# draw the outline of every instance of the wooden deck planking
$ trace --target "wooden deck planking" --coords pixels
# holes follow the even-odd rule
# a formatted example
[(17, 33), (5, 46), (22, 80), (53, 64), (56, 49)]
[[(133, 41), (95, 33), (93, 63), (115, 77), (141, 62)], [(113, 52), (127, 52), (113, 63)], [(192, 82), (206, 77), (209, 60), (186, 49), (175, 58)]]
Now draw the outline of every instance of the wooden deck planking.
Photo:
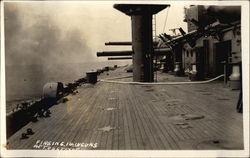
[[(226, 102), (222, 104), (216, 100), (216, 102), (211, 94), (208, 98), (207, 96), (196, 94), (198, 93), (188, 96), (190, 95), (186, 95), (186, 93), (192, 93), (192, 90), (190, 90), (187, 88), (183, 88), (179, 86), (174, 85), (173, 87), (174, 87), (180, 90), (179, 92), (179, 94), (180, 92), (187, 102), (189, 102), (189, 100), (191, 100), (197, 104), (200, 104), (205, 105), (209, 103), (212, 104), (222, 105), (222, 107), (228, 104), (233, 104), (230, 102)], [(206, 108), (205, 109), (204, 106), (197, 107), (199, 106), (195, 105), (192, 104), (192, 107), (196, 107), (203, 111), (208, 111), (212, 110), (212, 112), (219, 113), (220, 114), (224, 114), (224, 112), (231, 111), (232, 106), (228, 106), (230, 107), (227, 109), (222, 108), (218, 108), (214, 106), (211, 106)], [(225, 116), (223, 115), (219, 116), (221, 117)], [(208, 88), (207, 86), (206, 88)], [(204, 108), (200, 108), (202, 107)], [(212, 114), (214, 113), (210, 113)]]
[[(64, 116), (61, 118), (63, 119), (57, 120), (57, 117), (54, 117), (51, 121), (55, 123), (55, 125), (51, 125), (50, 128), (45, 131), (44, 133), (45, 135), (47, 130), (48, 131), (54, 131), (50, 129), (56, 128), (59, 132), (52, 135), (51, 139), (50, 140), (48, 136), (48, 140), (61, 141), (60, 137), (61, 138), (65, 141), (70, 143), (77, 131), (77, 130), (74, 129), (77, 127), (77, 123), (75, 122), (80, 122), (81, 119), (78, 119), (82, 117), (81, 112), (87, 110), (87, 108), (86, 106), (82, 106), (82, 103), (77, 99), (79, 99), (76, 94), (73, 100), (72, 97), (74, 96), (70, 97), (69, 101), (64, 104), (67, 104), (63, 107), (64, 111), (57, 113), (57, 116), (60, 115)], [(79, 117), (69, 117), (73, 115), (77, 115)], [(81, 107), (82, 108), (80, 108), (74, 105), (77, 105)], [(65, 126), (69, 128), (65, 129)], [(46, 134), (48, 135), (50, 134), (48, 133)], [(46, 137), (46, 135), (43, 136)]]
[(123, 129), (124, 133), (124, 137), (125, 149), (129, 149), (136, 148), (137, 146), (137, 144), (135, 138), (134, 133), (130, 132), (133, 130), (133, 126), (130, 126), (130, 129), (128, 124), (129, 124), (131, 118), (128, 112), (127, 113), (127, 109), (126, 106), (124, 106), (126, 99), (123, 98), (127, 96), (128, 95), (124, 95), (124, 94), (120, 96), (121, 98), (121, 102), (120, 102), (122, 106), (121, 107), (123, 117), (124, 127)]
[[(36, 123), (30, 123), (11, 137), (8, 141), (10, 142), (10, 147), (16, 149), (31, 149), (37, 140), (59, 141), (72, 142), (98, 143), (98, 149), (153, 149), (189, 149), (186, 144), (191, 143), (191, 147), (200, 141), (212, 139), (231, 139), (231, 137), (239, 137), (239, 140), (243, 139), (242, 134), (243, 123), (241, 114), (235, 113), (236, 92), (229, 92), (224, 88), (221, 93), (216, 86), (217, 83), (213, 85), (209, 84), (197, 85), (173, 85), (155, 86), (127, 85), (98, 82), (96, 85), (84, 85), (78, 89), (79, 93), (70, 97), (68, 102), (53, 106), (51, 109), (52, 114), (50, 118), (42, 118)], [(170, 121), (170, 116), (180, 115), (181, 114), (198, 114), (206, 116), (203, 119), (184, 121), (189, 123), (191, 128), (184, 129), (175, 124), (182, 120), (174, 120)], [(30, 126), (36, 133), (29, 138), (24, 140), (20, 140), (21, 132)], [(104, 132), (99, 129), (107, 126), (114, 127), (114, 129)], [(109, 77), (117, 76), (116, 71), (111, 71)], [(106, 108), (116, 108), (107, 112)], [(108, 77), (103, 74), (101, 78)]]
[(91, 137), (88, 137), (87, 133), (91, 132), (90, 124), (91, 119), (92, 121), (93, 116), (97, 115), (99, 111), (97, 110), (97, 106), (95, 100), (96, 100), (95, 98), (99, 96), (101, 91), (95, 93), (95, 95), (89, 96), (89, 98), (87, 100), (89, 99), (90, 100), (92, 101), (84, 105), (88, 107), (89, 107), (87, 111), (80, 114), (84, 117), (80, 120), (82, 123), (85, 122), (84, 124), (80, 124), (80, 129), (78, 130), (78, 134), (75, 135), (78, 137), (76, 137), (71, 141), (76, 142), (84, 142), (83, 138), (87, 137), (85, 138), (90, 141)]
[[(149, 102), (148, 98), (145, 98), (144, 102), (139, 102), (142, 100), (138, 99), (133, 99), (134, 101), (135, 112), (138, 114), (140, 122), (141, 127), (140, 130), (143, 137), (144, 143), (150, 142), (148, 143), (149, 145), (144, 147), (147, 149), (148, 149), (147, 147), (151, 148), (152, 149), (157, 149), (157, 145), (156, 142), (157, 142), (154, 137), (153, 134), (150, 129), (148, 123), (149, 123), (147, 119), (148, 119), (147, 112), (147, 106), (149, 105), (145, 104), (145, 102)], [(139, 98), (138, 94), (135, 94), (133, 90), (132, 93), (133, 91), (132, 96), (134, 96), (135, 98)], [(145, 131), (145, 134), (142, 132)]]
[[(77, 120), (82, 123), (80, 125), (79, 123), (79, 127), (76, 131), (76, 135), (73, 137), (72, 141), (75, 142), (82, 142), (81, 138), (88, 130), (88, 128), (89, 124), (88, 124), (91, 119), (92, 115), (96, 114), (94, 113), (92, 113), (91, 110), (95, 106), (89, 106), (93, 104), (94, 104), (95, 98), (96, 97), (98, 96), (99, 92), (91, 92), (94, 94), (85, 96), (87, 97), (86, 100), (87, 102), (84, 102), (85, 100), (86, 99), (82, 98), (81, 101), (84, 101), (80, 104), (85, 107), (85, 112), (84, 110), (81, 114), (81, 117)], [(84, 92), (88, 92), (93, 90), (93, 88), (86, 88), (88, 89)], [(95, 112), (97, 112), (96, 110)]]
[[(148, 128), (147, 119), (146, 112), (145, 112), (147, 105), (146, 105), (143, 103), (139, 102), (139, 99), (132, 99), (134, 100), (134, 110), (136, 114), (137, 112), (137, 119), (139, 120), (139, 124), (140, 130), (144, 143), (149, 145), (145, 145), (145, 149), (156, 149), (157, 147), (155, 140), (149, 127)], [(134, 93), (131, 95), (134, 96), (136, 98), (137, 98), (137, 95)], [(141, 112), (141, 110), (144, 110), (144, 112)], [(133, 92), (135, 91), (131, 91)]]
[[(82, 106), (84, 105), (81, 100), (80, 101), (77, 95), (76, 96), (76, 101), (74, 100), (70, 101), (70, 99), (66, 104), (66, 108), (64, 112), (60, 115), (65, 115), (70, 119), (68, 124), (67, 122), (66, 126), (68, 127), (67, 130), (64, 130), (63, 124), (64, 124), (63, 122), (68, 120), (61, 121), (63, 121), (61, 126), (63, 127), (61, 130), (64, 131), (61, 135), (60, 137), (59, 133), (56, 139), (58, 141), (59, 141), (61, 137), (67, 137), (63, 139), (65, 140), (63, 141), (70, 142), (71, 142), (75, 135), (76, 135), (77, 131), (76, 129), (78, 125), (77, 122), (80, 123), (84, 123), (85, 120), (81, 117), (85, 117), (82, 115), (81, 115), (84, 110), (85, 112), (89, 110), (89, 107), (87, 106)], [(69, 117), (73, 115), (74, 115), (78, 117)], [(78, 101), (78, 105), (77, 103)], [(73, 127), (72, 125), (73, 123)]]
[(112, 93), (117, 99), (115, 103), (116, 106), (114, 107), (116, 108), (114, 112), (113, 111), (114, 119), (113, 126), (116, 127), (116, 130), (113, 131), (113, 137), (112, 148), (110, 149), (117, 150), (119, 149), (120, 140), (119, 142), (119, 134), (121, 129), (121, 125), (119, 123), (119, 115), (120, 107), (119, 103), (120, 101), (118, 89), (114, 89), (116, 90), (112, 91)]
[[(41, 127), (39, 128), (31, 128), (35, 131), (33, 132), (38, 132), (38, 130), (40, 135), (37, 137), (44, 137), (46, 134), (47, 139), (49, 140), (50, 137), (55, 138), (54, 136), (60, 136), (63, 132), (63, 130), (59, 130), (59, 132), (54, 132), (53, 134), (53, 130), (50, 129), (57, 128), (57, 126), (61, 127), (63, 126), (59, 126), (60, 124), (60, 120), (57, 120), (57, 122), (54, 122), (53, 120), (58, 118), (53, 117), (56, 115), (51, 115), (51, 117), (47, 118), (37, 118), (40, 120), (37, 122), (42, 121), (43, 121), (45, 126), (44, 128), (44, 125), (42, 129)], [(35, 139), (35, 137), (30, 136), (29, 141), (26, 141), (22, 140), (23, 142), (27, 142), (23, 144), (25, 148), (25, 146), (30, 146), (30, 142), (33, 142), (33, 145), (37, 139)], [(61, 110), (57, 111), (55, 111), (60, 113), (62, 109), (63, 110), (65, 109), (61, 108)], [(37, 123), (32, 123), (34, 127), (38, 127), (34, 125)], [(67, 116), (63, 117), (61, 118), (63, 119)], [(52, 113), (54, 113), (53, 111)]]
[[(104, 149), (109, 149), (109, 150), (113, 149), (113, 142), (115, 141), (113, 135), (114, 137), (114, 131), (117, 131), (118, 129), (117, 125), (116, 127), (115, 124), (115, 109), (114, 110), (111, 110), (107, 112), (111, 113), (109, 119), (108, 125), (112, 127), (113, 128), (115, 128), (110, 132), (109, 132), (107, 137), (106, 148)], [(115, 107), (114, 105), (115, 108), (116, 108), (116, 102), (114, 102)], [(116, 98), (115, 96), (112, 97)]]
[[(178, 134), (173, 132), (173, 128), (172, 130), (166, 123), (161, 123), (161, 118), (157, 117), (157, 119), (155, 121), (159, 122), (159, 126), (163, 126), (164, 127), (165, 125), (165, 129), (163, 129), (163, 134), (165, 133), (164, 131), (167, 131), (169, 135), (164, 136), (168, 138), (171, 138), (168, 140), (171, 140), (172, 137), (172, 141), (170, 141), (170, 144), (174, 149), (178, 146), (176, 142), (179, 138)], [(158, 103), (155, 103), (151, 105), (151, 110), (148, 111), (151, 112), (152, 110), (152, 114), (151, 117), (157, 116), (157, 114), (154, 114), (152, 109), (158, 109), (158, 115), (160, 112), (160, 117), (165, 117), (166, 115), (164, 106), (165, 104), (163, 100), (163, 104), (159, 104), (159, 105), (158, 107)], [(160, 100), (161, 102), (161, 95), (158, 94), (156, 100)], [(174, 145), (175, 143), (176, 145), (176, 146)], [(173, 112), (172, 110), (171, 113)]]
[[(170, 130), (171, 132), (174, 131), (174, 135), (173, 136), (175, 140), (188, 139), (183, 137), (186, 137), (186, 134), (181, 132), (175, 132), (177, 131), (173, 128), (168, 124), (169, 125), (166, 125), (166, 128), (169, 128), (169, 132)], [(169, 109), (164, 106), (165, 103), (161, 104), (158, 105), (160, 106), (157, 106), (151, 105), (157, 108), (159, 112), (160, 110), (162, 114), (160, 115), (164, 115), (164, 113), (167, 117), (166, 113), (163, 112), (166, 112), (167, 109), (168, 113), (169, 114), (173, 114), (173, 113), (175, 114), (176, 113), (175, 109), (173, 109), (169, 108)], [(165, 123), (162, 125), (167, 124)]]
[(158, 133), (156, 136), (157, 131), (158, 131), (152, 122), (153, 120), (152, 121), (152, 116), (150, 116), (149, 111), (155, 112), (155, 110), (150, 109), (150, 106), (152, 106), (146, 103), (151, 101), (147, 99), (145, 104), (145, 100), (138, 99), (137, 101), (141, 103), (139, 104), (143, 104), (145, 108), (139, 108), (137, 109), (141, 109), (141, 113), (145, 115), (143, 119), (146, 121), (144, 122), (148, 129), (148, 132), (149, 130), (151, 136), (150, 137), (152, 142), (154, 146), (153, 149), (163, 149), (161, 148), (165, 146), (165, 145), (160, 138), (164, 138), (161, 133)]
[[(191, 127), (183, 130), (179, 127), (179, 129), (176, 125), (172, 127), (175, 128), (181, 132), (185, 133), (187, 134), (189, 138), (194, 139), (198, 139), (203, 137), (205, 136), (198, 131), (193, 129), (196, 129), (190, 124), (193, 123), (189, 121), (188, 123), (189, 124), (187, 125)], [(181, 106), (180, 110), (180, 113), (186, 114), (184, 113), (190, 113), (190, 111), (184, 107), (186, 107), (187, 106), (182, 104), (184, 103), (178, 103), (183, 105)]]
[[(68, 106), (70, 106), (71, 110), (67, 110), (69, 113), (67, 118), (71, 116), (69, 115), (74, 115), (79, 117), (71, 117), (71, 119), (67, 125), (66, 125), (68, 128), (65, 132), (64, 129), (60, 129), (63, 131), (64, 131), (61, 136), (65, 138), (63, 140), (66, 142), (72, 142), (73, 139), (77, 132), (77, 128), (84, 122), (83, 119), (83, 115), (81, 115), (85, 109), (84, 105), (83, 107), (81, 102), (77, 99), (76, 101), (72, 102), (68, 102)], [(58, 142), (60, 139), (60, 135), (57, 139)], [(74, 105), (78, 105), (80, 107), (76, 108), (78, 107)], [(78, 98), (77, 95), (76, 97)], [(62, 124), (61, 126), (63, 126)], [(77, 110), (78, 109), (80, 110)]]
[[(171, 132), (170, 130), (166, 130), (164, 127), (164, 126), (160, 121), (159, 119), (155, 119), (155, 116), (159, 116), (157, 114), (153, 113), (155, 110), (151, 110), (156, 108), (154, 107), (156, 106), (152, 105), (151, 108), (152, 109), (147, 111), (147, 112), (152, 114), (150, 114), (152, 120), (154, 120), (153, 122), (158, 125), (158, 129), (162, 129), (160, 130), (164, 132), (162, 132), (163, 134), (163, 136), (164, 134), (166, 139), (167, 137), (167, 141), (172, 148), (176, 148), (175, 143), (176, 145), (175, 140), (176, 139), (171, 139), (174, 137), (170, 135), (172, 134), (170, 134)], [(144, 100), (143, 98), (142, 100)]]
[[(131, 104), (132, 104), (131, 99), (130, 97), (126, 97), (123, 102), (126, 104), (123, 104), (123, 105), (126, 111), (126, 116), (128, 120), (129, 132), (129, 134), (131, 142), (131, 148), (134, 149), (143, 149), (142, 145), (142, 140), (141, 136), (139, 132), (137, 120), (135, 120), (133, 110)], [(127, 89), (122, 90), (127, 93), (124, 94), (127, 96), (131, 93), (131, 89), (129, 88)]]
[[(190, 130), (192, 130), (191, 128)], [(184, 107), (185, 107), (185, 106), (184, 105)]]
[[(198, 109), (198, 108), (197, 108)], [(198, 111), (198, 110), (197, 110)], [(208, 112), (207, 112), (208, 113)], [(219, 134), (219, 133), (218, 133)]]
[[(231, 125), (226, 128), (224, 127), (228, 125), (227, 124), (224, 124), (221, 128), (219, 125), (208, 130), (210, 130), (210, 131), (216, 128), (221, 131), (219, 132), (216, 131), (218, 135), (223, 133), (229, 130), (231, 130), (236, 131), (234, 132), (241, 131), (241, 132), (243, 131), (236, 128), (231, 126)], [(212, 113), (211, 114), (211, 110), (206, 109), (208, 108), (203, 108), (202, 111), (206, 110), (204, 111), (208, 112), (206, 113), (213, 116), (210, 116), (214, 119), (215, 119), (217, 120), (213, 123), (218, 123), (218, 121), (226, 122), (226, 119), (228, 119), (223, 117), (223, 115), (226, 113), (222, 113), (215, 115)], [(202, 99), (200, 99), (199, 102), (204, 102), (204, 98)], [(192, 104), (193, 108), (195, 105), (196, 104)], [(196, 105), (197, 109), (198, 112), (198, 109), (201, 109), (197, 107)], [(216, 124), (212, 124), (213, 127)], [(215, 111), (216, 113), (217, 111), (213, 108)], [(238, 133), (239, 135), (243, 133)], [(221, 103), (216, 103), (219, 104)]]
[[(52, 132), (51, 128), (55, 128), (55, 125), (59, 124), (53, 121), (55, 115), (51, 115), (51, 117), (47, 118), (38, 118), (39, 121), (36, 123), (30, 123), (30, 127), (32, 128), (34, 132), (39, 134), (38, 137), (44, 137), (45, 133), (48, 138), (54, 133), (51, 134), (50, 132)], [(20, 141), (23, 141), (23, 145), (24, 147), (29, 146), (30, 146), (30, 142), (34, 142), (38, 139), (35, 139), (35, 137), (30, 136), (29, 141), (22, 140)], [(44, 123), (43, 128), (42, 128), (38, 126), (35, 125), (38, 123), (39, 123), (42, 122)], [(59, 110), (55, 112), (59, 112), (59, 113), (65, 109), (62, 108)], [(54, 113), (53, 110), (54, 107), (51, 108), (52, 113)], [(58, 132), (57, 134), (59, 134)]]
[(115, 122), (116, 118), (115, 117), (115, 112), (116, 114), (118, 110), (119, 110), (117, 106), (117, 102), (118, 98), (113, 92), (115, 89), (115, 85), (112, 85), (112, 89), (110, 91), (110, 96), (114, 98), (114, 100), (110, 100), (109, 104), (109, 108), (115, 108), (112, 110), (108, 111), (110, 116), (109, 119), (108, 125), (112, 127), (113, 128), (115, 128), (110, 132), (108, 134), (106, 145), (106, 148), (104, 149), (114, 149), (113, 147), (113, 143), (118, 140), (114, 140), (115, 131), (118, 131), (119, 129), (119, 125), (117, 126), (115, 126)]
[(114, 93), (115, 94), (117, 98), (117, 103), (116, 101), (117, 107), (117, 108), (115, 115), (116, 113), (115, 126), (116, 127), (119, 129), (114, 132), (114, 148), (112, 149), (125, 149), (125, 130), (124, 126), (123, 117), (124, 112), (121, 104), (121, 97), (120, 97), (123, 92), (119, 88), (119, 86), (116, 86), (116, 90), (115, 88)]
[[(135, 129), (136, 137), (139, 150), (140, 149), (147, 149), (151, 147), (151, 146), (148, 140), (147, 141), (148, 136), (147, 136), (145, 131), (142, 125), (142, 122), (140, 117), (142, 117), (137, 111), (136, 106), (141, 106), (139, 107), (143, 108), (143, 105), (137, 104), (133, 98), (134, 97), (133, 94), (131, 94), (133, 97), (130, 98), (129, 103), (130, 109), (130, 113), (133, 115), (131, 115)], [(132, 91), (130, 87), (130, 93), (132, 93)]]
[(111, 126), (109, 127), (114, 128), (109, 132), (107, 132), (106, 137), (106, 145), (105, 149), (112, 149), (113, 144), (114, 140), (113, 139), (114, 131), (117, 131), (118, 129), (118, 128), (114, 123), (115, 119), (114, 115), (115, 117), (114, 113), (117, 112), (118, 108), (117, 110), (117, 101), (118, 97), (116, 97), (113, 93), (113, 92), (115, 89), (115, 85), (111, 85), (111, 89), (109, 91), (109, 98), (113, 98), (108, 101), (107, 108), (115, 108), (112, 110), (107, 111), (108, 119), (106, 123), (106, 126)]
[[(109, 117), (112, 115), (108, 115), (108, 112), (110, 111), (107, 111), (103, 110), (104, 115), (102, 119), (102, 123), (100, 124), (99, 128), (102, 128), (110, 126), (109, 123)], [(101, 149), (106, 149), (106, 145), (108, 136), (108, 132), (105, 132), (105, 131), (101, 133), (101, 137), (100, 146)], [(104, 103), (104, 108), (108, 108), (109, 102), (110, 100), (109, 99), (114, 97), (110, 96), (110, 93), (109, 93), (111, 89), (109, 91), (108, 89), (106, 93), (107, 95), (105, 99), (106, 101)]]
[[(90, 114), (91, 118), (89, 124), (90, 124), (87, 135), (85, 137), (83, 134), (82, 138), (86, 137), (85, 139), (81, 139), (84, 141), (82, 142), (91, 143), (97, 143), (99, 144), (97, 149), (99, 149), (101, 148), (103, 144), (102, 139), (103, 133), (99, 130), (105, 126), (105, 121), (107, 118), (105, 109), (108, 101), (108, 88), (110, 87), (104, 86), (100, 93), (100, 95), (95, 97), (95, 104), (90, 104), (90, 106), (93, 106), (99, 112)], [(96, 142), (92, 142), (91, 137), (96, 138), (94, 137), (99, 138), (94, 141)], [(98, 102), (97, 100), (99, 99), (103, 100), (102, 102)], [(101, 98), (98, 98), (99, 97)]]
[[(226, 114), (226, 111), (225, 113), (217, 114), (212, 114), (211, 112), (212, 111), (207, 111), (208, 114), (210, 112), (210, 117), (214, 119), (212, 120), (216, 120), (215, 123), (216, 124), (218, 124), (218, 128), (220, 129), (224, 128), (223, 129), (224, 132), (230, 130), (234, 131), (236, 132), (241, 130), (236, 129), (238, 128), (232, 127), (232, 126), (228, 124), (230, 122), (226, 121), (228, 118), (225, 118), (222, 116)], [(225, 124), (221, 127), (220, 128), (222, 122), (227, 122), (227, 123), (223, 123)], [(221, 122), (219, 125), (218, 122)]]
[[(82, 103), (85, 108), (86, 106), (85, 111), (83, 111), (81, 115), (82, 116), (78, 121), (83, 123), (78, 125), (80, 126), (77, 130), (77, 132), (72, 141), (75, 142), (79, 141), (79, 140), (84, 134), (88, 129), (88, 125), (89, 125), (88, 123), (90, 120), (92, 116), (92, 115), (96, 115), (97, 111), (98, 113), (97, 109), (95, 112), (90, 112), (91, 105), (95, 103), (95, 98), (98, 97), (98, 96), (101, 91), (99, 92), (97, 94), (97, 92), (92, 95), (86, 96), (89, 98), (87, 99), (86, 97), (86, 100), (89, 102)], [(81, 100), (85, 101), (85, 99), (83, 99)], [(90, 90), (86, 91), (89, 92), (89, 91)], [(95, 107), (96, 109), (96, 106)]]
[[(177, 129), (172, 126), (171, 123), (168, 122), (167, 127), (171, 129), (175, 133), (179, 140), (187, 139), (191, 139), (190, 138), (189, 134), (181, 129)], [(177, 108), (170, 107), (169, 109), (165, 107), (162, 108), (164, 109), (168, 109), (168, 114), (173, 115), (179, 115), (183, 113), (186, 113), (182, 111), (180, 111), (179, 107), (178, 110), (176, 110)], [(174, 124), (179, 122), (183, 122), (181, 121), (176, 121), (178, 122), (174, 122)]]
[(120, 99), (118, 93), (117, 93), (118, 91), (119, 90), (114, 88), (114, 92), (113, 90), (112, 93), (115, 97), (116, 98), (117, 98), (115, 102), (115, 106), (116, 104), (115, 108), (116, 108), (114, 112), (113, 113), (113, 126), (116, 127), (116, 130), (113, 131), (113, 135), (112, 135), (113, 137), (112, 146), (111, 150), (112, 149), (116, 150), (119, 149), (119, 133), (120, 129), (119, 118), (119, 114), (120, 108), (119, 103)]
[[(218, 104), (222, 104), (218, 102), (214, 102), (212, 98), (210, 99), (209, 99), (205, 97), (201, 98), (200, 96), (194, 95), (186, 96), (188, 95), (183, 94), (184, 97), (185, 95), (185, 101), (189, 102), (189, 100), (193, 100), (191, 101), (196, 103), (194, 104), (192, 104), (192, 108), (190, 109), (196, 109), (194, 110), (198, 112), (209, 113), (207, 114), (212, 115), (213, 119), (214, 117), (218, 117), (215, 119), (220, 119), (224, 120), (225, 119), (224, 116), (225, 112), (227, 112), (227, 110), (220, 110), (220, 109), (213, 106), (208, 107), (208, 108), (206, 107), (208, 103), (208, 102)], [(226, 103), (222, 103), (225, 104), (230, 104), (232, 105), (231, 101)], [(185, 91), (185, 93), (190, 93), (190, 91)], [(238, 114), (239, 113), (236, 113), (232, 115)], [(196, 104), (200, 104), (199, 106)], [(203, 106), (204, 104), (205, 106), (205, 107)], [(179, 92), (182, 93), (184, 92)]]
[[(157, 120), (154, 119), (154, 116), (156, 116), (155, 111), (156, 113), (155, 107), (153, 105), (143, 102), (145, 103), (140, 103), (147, 107), (147, 109), (141, 112), (143, 113), (147, 115), (147, 116), (145, 120), (146, 123), (148, 123), (150, 128), (155, 141), (158, 146), (157, 145), (157, 149), (161, 149), (165, 147), (170, 148), (169, 141), (166, 140), (162, 132), (162, 130), (159, 130), (162, 125), (158, 126), (157, 125)], [(146, 100), (143, 100), (139, 99), (137, 100), (141, 102), (144, 101)], [(153, 115), (150, 113), (151, 111), (153, 114)], [(156, 134), (157, 132), (157, 136)], [(147, 101), (148, 103), (148, 100)]]
[(121, 91), (118, 90), (117, 94), (119, 99), (119, 101), (117, 102), (119, 109), (117, 112), (117, 117), (118, 115), (117, 121), (117, 123), (116, 121), (118, 128), (119, 126), (119, 130), (117, 131), (118, 133), (117, 132), (118, 136), (118, 149), (124, 150), (125, 148), (125, 130), (124, 126), (125, 127), (123, 119), (124, 112), (122, 107), (121, 106), (121, 100), (120, 95)]

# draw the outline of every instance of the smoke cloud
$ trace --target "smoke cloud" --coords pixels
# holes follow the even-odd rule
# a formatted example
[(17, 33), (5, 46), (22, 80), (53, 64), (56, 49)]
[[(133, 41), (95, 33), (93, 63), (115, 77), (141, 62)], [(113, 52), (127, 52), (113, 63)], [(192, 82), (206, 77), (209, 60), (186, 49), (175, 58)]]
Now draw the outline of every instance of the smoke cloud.
[[(92, 52), (86, 44), (87, 39), (85, 39), (84, 31), (80, 30), (78, 26), (74, 27), (67, 26), (63, 26), (57, 18), (57, 14), (53, 14), (54, 10), (44, 4), (37, 4), (23, 3), (19, 4), (15, 3), (5, 3), (5, 21), (6, 65), (24, 65), (37, 64), (48, 65), (60, 63), (67, 63), (89, 61), (94, 60), (94, 52)], [(71, 18), (77, 18), (76, 16)]]
[[(109, 40), (114, 41), (130, 41), (130, 19), (112, 8), (112, 4), (100, 4), (100, 5), (57, 2), (4, 2), (5, 39), (6, 83), (7, 90), (6, 91), (7, 100), (22, 98), (29, 96), (39, 96), (42, 92), (42, 88), (45, 83), (54, 81), (69, 82), (84, 74), (85, 71), (97, 68), (93, 63), (105, 60), (96, 57), (96, 52), (102, 50), (105, 42)], [(105, 65), (96, 63), (98, 66)], [(120, 46), (118, 49), (123, 50)]]

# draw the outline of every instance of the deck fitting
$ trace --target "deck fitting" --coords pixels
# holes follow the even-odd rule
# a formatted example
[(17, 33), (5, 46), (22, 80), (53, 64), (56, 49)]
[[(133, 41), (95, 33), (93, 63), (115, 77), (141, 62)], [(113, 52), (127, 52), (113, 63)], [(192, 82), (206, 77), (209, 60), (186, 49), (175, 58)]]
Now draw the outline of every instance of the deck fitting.
[(38, 121), (37, 116), (32, 116), (31, 119), (32, 122), (37, 122)]
[(21, 139), (25, 139), (29, 138), (26, 133), (22, 133), (20, 140)]
[(44, 112), (44, 116), (46, 117), (50, 117), (50, 113), (51, 115), (50, 110), (49, 112), (48, 110)]
[(28, 128), (26, 133), (28, 134), (26, 135), (33, 135), (34, 133), (32, 129), (30, 128)]

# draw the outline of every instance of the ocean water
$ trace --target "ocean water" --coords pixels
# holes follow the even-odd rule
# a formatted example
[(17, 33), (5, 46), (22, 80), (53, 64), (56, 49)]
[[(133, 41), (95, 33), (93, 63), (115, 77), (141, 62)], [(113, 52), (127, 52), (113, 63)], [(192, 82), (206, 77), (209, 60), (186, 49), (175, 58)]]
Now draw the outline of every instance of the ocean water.
[(42, 96), (42, 90), (44, 85), (48, 82), (62, 82), (65, 84), (86, 76), (86, 72), (97, 69), (102, 68), (106, 66), (123, 65), (129, 64), (131, 62), (127, 62), (109, 61), (103, 62), (96, 62), (82, 63), (51, 65), (34, 65), (36, 64), (30, 65), (20, 65), (6, 66), (6, 103), (7, 101), (6, 110), (7, 112), (11, 110), (12, 106), (17, 103), (22, 101), (27, 100), (39, 98)]

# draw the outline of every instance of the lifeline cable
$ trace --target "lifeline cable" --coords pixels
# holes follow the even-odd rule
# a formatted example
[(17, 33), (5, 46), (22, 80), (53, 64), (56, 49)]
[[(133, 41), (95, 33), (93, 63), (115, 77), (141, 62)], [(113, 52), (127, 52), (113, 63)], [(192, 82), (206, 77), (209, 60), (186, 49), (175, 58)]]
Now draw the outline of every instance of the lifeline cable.
[(212, 79), (206, 81), (202, 81), (188, 82), (160, 82), (154, 83), (138, 82), (132, 82), (116, 81), (111, 81), (102, 79), (100, 80), (99, 81), (107, 83), (111, 83), (126, 84), (142, 85), (177, 85), (192, 84), (202, 84), (211, 82), (216, 80), (224, 76), (224, 74), (220, 75)]
[(134, 76), (125, 76), (121, 77), (110, 78), (104, 79), (107, 80), (112, 80), (119, 79), (130, 78)]

